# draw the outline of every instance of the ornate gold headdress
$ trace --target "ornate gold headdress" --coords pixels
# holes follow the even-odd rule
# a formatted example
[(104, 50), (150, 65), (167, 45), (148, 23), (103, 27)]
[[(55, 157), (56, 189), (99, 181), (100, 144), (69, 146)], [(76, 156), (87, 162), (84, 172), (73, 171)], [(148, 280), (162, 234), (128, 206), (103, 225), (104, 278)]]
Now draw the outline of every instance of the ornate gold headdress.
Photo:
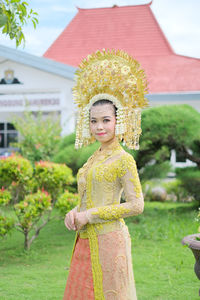
[(92, 105), (98, 100), (105, 99), (112, 101), (117, 108), (116, 124), (115, 131), (119, 141), (123, 141), (126, 146), (131, 149), (139, 149), (139, 137), (141, 133), (141, 108), (148, 106), (148, 102), (144, 95), (147, 94), (147, 83), (144, 71), (141, 69), (140, 64), (125, 52), (120, 50), (113, 50), (109, 51), (103, 50), (92, 54), (82, 61), (76, 73), (76, 84), (73, 90), (73, 95), (75, 103), (77, 103), (79, 109), (77, 122), (75, 148), (78, 149), (95, 141), (95, 139), (91, 136), (89, 126), (89, 112)]

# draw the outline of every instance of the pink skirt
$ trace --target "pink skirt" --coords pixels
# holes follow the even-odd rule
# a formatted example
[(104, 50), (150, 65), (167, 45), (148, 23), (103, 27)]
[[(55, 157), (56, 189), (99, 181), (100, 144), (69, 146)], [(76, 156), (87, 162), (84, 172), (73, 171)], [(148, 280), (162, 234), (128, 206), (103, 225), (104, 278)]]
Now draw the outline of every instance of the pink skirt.
[(82, 239), (78, 236), (75, 247), (71, 263), (68, 277), (64, 294), (63, 300), (94, 300), (94, 293), (93, 282), (91, 262), (89, 242), (89, 239)]

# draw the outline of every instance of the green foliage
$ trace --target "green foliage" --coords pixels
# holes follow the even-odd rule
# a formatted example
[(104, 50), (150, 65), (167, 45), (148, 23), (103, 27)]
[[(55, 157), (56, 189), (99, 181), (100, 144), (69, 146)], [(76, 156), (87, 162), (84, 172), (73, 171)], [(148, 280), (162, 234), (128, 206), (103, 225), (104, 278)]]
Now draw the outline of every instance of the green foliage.
[(72, 133), (64, 137), (60, 140), (59, 146), (59, 150), (61, 150), (68, 146), (73, 145), (75, 144), (75, 140), (76, 134), (74, 133)]
[(161, 180), (155, 179), (153, 180), (147, 180), (142, 182), (142, 188), (145, 202), (150, 201), (155, 201), (164, 202), (166, 199), (167, 201), (167, 194), (165, 189), (162, 184)]
[[(1, 160), (0, 161), (0, 205), (6, 205), (12, 199), (15, 204), (14, 206), (14, 210), (19, 221), (15, 226), (19, 231), (23, 233), (25, 238), (24, 245), (25, 249), (29, 249), (34, 239), (38, 236), (40, 231), (51, 219), (51, 212), (59, 195), (74, 182), (74, 178), (72, 175), (72, 170), (64, 164), (58, 164), (46, 161), (36, 162), (34, 168), (28, 160), (20, 156), (14, 155)], [(9, 230), (9, 221), (2, 216), (0, 230), (2, 231), (2, 235)], [(8, 189), (6, 191), (4, 187)]]
[(59, 151), (58, 152), (53, 158), (52, 160), (57, 163), (64, 163), (70, 167), (73, 171), (73, 174), (76, 174), (78, 169), (77, 165), (77, 161), (80, 155), (80, 150), (76, 150), (74, 147), (74, 144), (73, 144), (65, 147)]
[(57, 152), (57, 148), (58, 142), (60, 138), (61, 129), (59, 120), (54, 120), (57, 118), (52, 115), (44, 118), (41, 111), (38, 113), (36, 118), (31, 112), (26, 111), (23, 118), (18, 117), (18, 118), (12, 121), (15, 127), (20, 134), (21, 138), (19, 142), (14, 144), (15, 146), (19, 148), (22, 155), (33, 163), (33, 162), (43, 160), (50, 160), (53, 155)]
[(178, 178), (181, 180), (182, 184), (183, 187), (187, 190), (190, 195), (194, 197), (194, 199), (198, 201), (200, 204), (200, 171), (198, 168), (192, 167), (186, 167), (188, 168), (180, 169), (176, 169), (176, 173)]
[(80, 149), (80, 153), (79, 157), (77, 161), (77, 167), (78, 169), (83, 166), (83, 164), (87, 162), (88, 158), (99, 148), (100, 144), (96, 142), (86, 147), (84, 147)]
[(141, 180), (148, 180), (156, 178), (161, 178), (159, 179), (166, 178), (167, 174), (172, 170), (172, 168), (169, 161), (164, 161), (163, 163), (159, 163), (151, 165), (147, 165), (146, 167), (141, 170), (140, 175)]
[(61, 192), (65, 189), (71, 184), (73, 183), (74, 179), (72, 175), (72, 170), (67, 166), (63, 164), (58, 164), (50, 162), (45, 161), (41, 161), (36, 163), (35, 168), (35, 180), (37, 181), (39, 188), (43, 188), (48, 191), (51, 195), (53, 200), (54, 203)]
[[(183, 237), (189, 234), (197, 232), (198, 224), (193, 220), (197, 212), (191, 203), (169, 203), (147, 202), (143, 214), (125, 219), (131, 237), (133, 250), (131, 253), (134, 264), (134, 272), (136, 283), (138, 300), (198, 300), (199, 281), (196, 277), (193, 268), (195, 262), (192, 252), (186, 247), (182, 246), (181, 241)], [(62, 219), (57, 218), (48, 223), (43, 230), (37, 240), (31, 247), (30, 252), (23, 251), (21, 246), (22, 236), (14, 230), (12, 236), (0, 241), (0, 250), (1, 300), (29, 300), (33, 299), (46, 300), (62, 299), (69, 270), (70, 259), (72, 252), (75, 236), (75, 232), (67, 230)], [(12, 288), (8, 288), (8, 282), (12, 282)], [(57, 209), (52, 212), (58, 216)]]
[(10, 201), (12, 197), (10, 192), (3, 187), (0, 189), (0, 205), (7, 205)]
[[(19, 223), (15, 225), (17, 229), (23, 233), (25, 237), (24, 246), (25, 249), (28, 250), (34, 240), (39, 234), (40, 230), (47, 224), (50, 218), (50, 213), (52, 209), (51, 202), (51, 198), (49, 194), (45, 191), (40, 191), (40, 190), (36, 193), (25, 196), (24, 200), (15, 205), (15, 211), (19, 221)], [(42, 217), (42, 224), (38, 224), (40, 223)], [(33, 232), (32, 234), (29, 232)], [(46, 214), (46, 219), (45, 217)]]
[(14, 221), (13, 218), (5, 217), (7, 216), (0, 215), (0, 237), (4, 237), (10, 232), (14, 225)]
[(9, 36), (10, 40), (15, 39), (16, 43), (16, 46), (18, 46), (23, 42), (24, 46), (25, 44), (25, 37), (23, 32), (23, 28), (27, 23), (30, 19), (35, 29), (38, 23), (38, 19), (37, 18), (38, 14), (31, 9), (29, 11), (28, 7), (29, 5), (27, 2), (19, 0), (1, 0), (0, 3), (0, 28), (2, 28), (2, 34), (10, 35)]
[(67, 190), (59, 197), (55, 207), (57, 207), (59, 210), (61, 214), (61, 215), (65, 216), (68, 212), (76, 206), (77, 206), (80, 201), (80, 198), (78, 194), (76, 194), (72, 193)]
[(54, 162), (59, 163), (66, 163), (73, 171), (73, 175), (77, 174), (78, 170), (87, 160), (94, 152), (99, 146), (99, 143), (95, 143), (77, 150), (74, 146), (75, 142), (75, 133), (73, 133), (69, 135), (62, 138), (58, 146), (58, 151), (52, 159)]
[(182, 181), (179, 179), (174, 179), (171, 181), (165, 182), (164, 181), (163, 186), (166, 190), (168, 195), (174, 197), (175, 195), (175, 200), (179, 202), (186, 202), (191, 198), (187, 191), (182, 185)]
[(15, 203), (19, 201), (20, 197), (22, 199), (27, 192), (31, 191), (31, 181), (33, 174), (33, 168), (30, 162), (26, 159), (19, 155), (13, 155), (11, 156), (0, 160), (0, 187), (10, 188), (8, 189), (11, 191), (13, 200)]
[(138, 153), (136, 158), (139, 169), (143, 167), (152, 160), (156, 160), (156, 163), (160, 163), (161, 161), (168, 160), (170, 156), (170, 150), (173, 149), (183, 153), (184, 156), (193, 161), (199, 159), (199, 154), (197, 157), (194, 155), (189, 157), (188, 149), (196, 149), (197, 154), (198, 142), (200, 139), (200, 114), (189, 105), (167, 105), (165, 106), (156, 107), (144, 110), (142, 114), (142, 134), (140, 140), (140, 150)]
[(15, 205), (15, 211), (18, 218), (19, 222), (18, 226), (24, 231), (28, 230), (29, 232), (33, 226), (34, 225), (40, 220), (41, 216), (48, 212), (48, 211), (52, 209), (51, 204), (51, 197), (46, 191), (42, 191), (38, 190), (38, 192), (33, 194), (27, 195), (24, 199), (24, 200)]

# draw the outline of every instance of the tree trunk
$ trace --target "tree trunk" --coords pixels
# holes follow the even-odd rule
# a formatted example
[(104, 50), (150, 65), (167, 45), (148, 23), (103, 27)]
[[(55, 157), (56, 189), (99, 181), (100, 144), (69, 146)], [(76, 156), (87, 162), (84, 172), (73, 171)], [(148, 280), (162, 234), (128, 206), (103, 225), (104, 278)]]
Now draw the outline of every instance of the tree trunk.
[(28, 230), (26, 229), (24, 229), (24, 234), (25, 238), (24, 243), (24, 248), (25, 250), (29, 250), (30, 249), (30, 245), (28, 237)]

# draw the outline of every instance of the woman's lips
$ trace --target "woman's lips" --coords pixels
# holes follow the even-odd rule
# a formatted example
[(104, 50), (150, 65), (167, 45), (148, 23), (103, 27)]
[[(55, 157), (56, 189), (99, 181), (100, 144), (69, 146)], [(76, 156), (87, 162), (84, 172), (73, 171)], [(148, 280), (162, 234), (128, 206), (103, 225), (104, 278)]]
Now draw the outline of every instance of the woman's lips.
[(105, 134), (106, 133), (97, 133), (97, 135), (101, 136)]

